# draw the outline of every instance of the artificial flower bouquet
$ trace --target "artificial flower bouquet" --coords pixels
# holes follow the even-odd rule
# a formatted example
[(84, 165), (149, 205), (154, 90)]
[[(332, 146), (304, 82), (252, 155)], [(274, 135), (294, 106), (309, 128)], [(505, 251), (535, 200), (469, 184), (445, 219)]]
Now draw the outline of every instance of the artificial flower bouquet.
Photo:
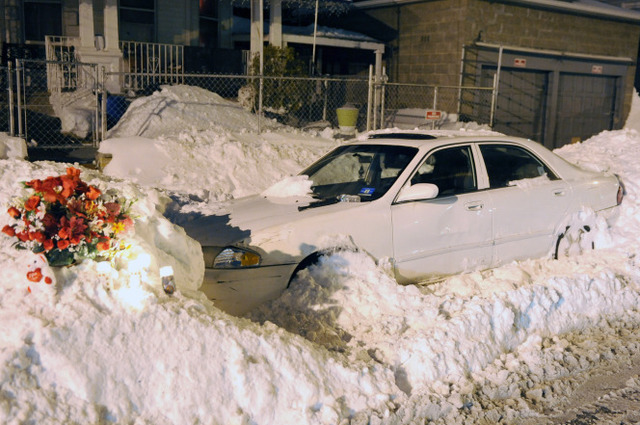
[(28, 249), (35, 253), (43, 253), (50, 266), (63, 266), (73, 264), (84, 259), (102, 260), (110, 259), (121, 248), (120, 237), (133, 228), (133, 221), (128, 211), (130, 204), (102, 191), (95, 186), (89, 185), (80, 179), (80, 170), (69, 166), (66, 174), (41, 180), (37, 179), (23, 183), (31, 192), (27, 197), (14, 199), (7, 212), (13, 218), (14, 222), (3, 227), (2, 232), (17, 239), (14, 246), (24, 249)]

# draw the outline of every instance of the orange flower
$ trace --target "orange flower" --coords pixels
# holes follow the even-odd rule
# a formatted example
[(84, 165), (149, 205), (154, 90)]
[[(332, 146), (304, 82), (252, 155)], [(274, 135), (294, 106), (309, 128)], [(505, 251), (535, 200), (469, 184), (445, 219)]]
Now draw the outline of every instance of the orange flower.
[(58, 190), (57, 192), (58, 187), (62, 185), (60, 178), (56, 177), (47, 177), (42, 184), (41, 191), (43, 194), (43, 199), (47, 202), (53, 203), (59, 200)]
[(57, 233), (57, 234), (60, 238), (64, 240), (68, 239), (70, 235), (70, 231), (69, 227), (61, 227)]
[(37, 195), (33, 195), (25, 202), (24, 207), (26, 211), (32, 211), (36, 209), (40, 203), (41, 198)]
[(6, 225), (5, 225), (2, 230), (2, 232), (6, 234), (11, 237), (12, 237), (16, 236), (15, 230), (12, 226)]
[(68, 167), (67, 170), (67, 175), (77, 181), (78, 180), (81, 173), (81, 170), (78, 169), (74, 167)]
[(26, 183), (25, 182), (26, 186), (33, 188), (36, 192), (41, 192), (42, 190), (42, 181), (38, 179), (34, 179)]
[(31, 271), (26, 274), (28, 280), (32, 282), (39, 282), (42, 278), (42, 273), (40, 268), (34, 269), (36, 270)]
[(54, 248), (54, 241), (50, 239), (46, 239), (42, 244), (43, 244), (43, 247), (47, 252)]
[(89, 200), (94, 200), (98, 198), (100, 196), (101, 192), (100, 190), (93, 186), (89, 186), (88, 190), (85, 195)]
[(67, 249), (70, 245), (70, 241), (68, 240), (59, 240), (57, 243), (57, 247), (59, 250), (63, 250)]
[(38, 242), (39, 243), (43, 243), (45, 240), (45, 236), (42, 232), (38, 231), (34, 231), (36, 232), (30, 232), (29, 235), (30, 240), (34, 240)]
[(102, 239), (96, 246), (96, 248), (100, 251), (104, 251), (109, 250), (110, 246), (110, 241), (107, 237), (107, 239)]
[(27, 232), (23, 231), (23, 232), (18, 233), (17, 232), (16, 237), (23, 242), (25, 242), (29, 240), (29, 235)]
[(20, 211), (16, 208), (14, 207), (10, 207), (7, 211), (12, 218), (17, 218), (21, 215)]

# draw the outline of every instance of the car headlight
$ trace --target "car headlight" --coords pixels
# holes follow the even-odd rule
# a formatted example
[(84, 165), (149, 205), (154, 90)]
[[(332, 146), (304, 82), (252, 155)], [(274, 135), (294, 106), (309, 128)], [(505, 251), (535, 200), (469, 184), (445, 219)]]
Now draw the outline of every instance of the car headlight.
[(248, 250), (235, 247), (227, 247), (220, 252), (215, 258), (213, 262), (213, 268), (224, 268), (222, 269), (236, 268), (255, 267), (260, 265), (261, 259), (260, 255), (254, 252)]

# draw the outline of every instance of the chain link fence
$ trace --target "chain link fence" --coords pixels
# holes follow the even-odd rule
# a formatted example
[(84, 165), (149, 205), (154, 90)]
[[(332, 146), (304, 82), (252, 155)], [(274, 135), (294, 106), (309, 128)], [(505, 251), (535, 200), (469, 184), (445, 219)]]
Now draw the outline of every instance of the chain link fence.
[[(467, 122), (475, 122), (479, 124), (489, 124), (491, 117), (490, 113), (492, 105), (493, 93), (493, 88), (471, 87), (436, 86), (419, 84), (403, 84), (386, 82), (380, 85), (381, 96), (380, 119), (375, 121), (380, 123), (380, 128), (397, 127), (401, 128), (434, 127), (447, 120)], [(439, 119), (429, 120), (425, 117), (427, 110), (439, 111)]]
[(0, 71), (0, 77), (5, 88), (0, 98), (0, 129), (10, 135), (23, 138), (27, 143), (30, 158), (47, 159), (47, 154), (42, 151), (53, 150), (94, 149), (98, 146), (98, 122), (100, 118), (99, 103), (98, 70), (97, 65), (76, 63), (35, 60), (15, 60), (15, 66), (4, 67)]
[[(366, 130), (366, 113), (369, 83), (366, 79), (339, 77), (307, 78), (281, 77), (266, 77), (238, 75), (183, 74), (181, 84), (198, 87), (217, 94), (225, 99), (239, 102), (246, 110), (297, 128), (305, 128), (311, 126), (337, 126), (336, 109), (346, 104), (350, 104), (362, 110), (358, 126), (360, 130)], [(135, 96), (108, 96), (104, 110), (106, 115), (103, 121), (107, 123), (105, 130), (108, 131), (124, 113)], [(148, 95), (159, 89), (163, 85), (173, 84), (160, 75), (154, 84), (149, 84), (139, 91), (139, 95)], [(122, 73), (107, 73), (104, 78), (116, 78), (130, 81), (131, 75)]]
[[(137, 79), (138, 88), (123, 95), (106, 94), (105, 81), (131, 81), (138, 76), (134, 73), (106, 73), (94, 64), (28, 60), (16, 60), (16, 66), (0, 67), (0, 82), (6, 89), (0, 95), (0, 130), (26, 139), (30, 154), (55, 149), (96, 149), (100, 141), (108, 137), (109, 131), (124, 115), (132, 101), (139, 97), (151, 95), (163, 85), (180, 84), (198, 87), (217, 94), (227, 100), (236, 101), (248, 111), (296, 128), (344, 128), (339, 121), (337, 111), (346, 106), (357, 111), (357, 120), (350, 127), (359, 132), (391, 127), (406, 128), (437, 128), (447, 116), (452, 120), (471, 121), (481, 124), (490, 124), (493, 107), (493, 89), (485, 87), (440, 87), (428, 85), (390, 83), (384, 79), (326, 76), (313, 78), (204, 74), (183, 74), (177, 81), (172, 74), (158, 74), (154, 79)], [(440, 121), (426, 119), (425, 111), (436, 110), (442, 114)]]

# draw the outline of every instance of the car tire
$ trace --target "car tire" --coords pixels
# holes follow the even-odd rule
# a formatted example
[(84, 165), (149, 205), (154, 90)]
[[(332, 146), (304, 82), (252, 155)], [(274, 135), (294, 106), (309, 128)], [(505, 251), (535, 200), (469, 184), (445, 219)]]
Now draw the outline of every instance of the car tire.
[(558, 235), (555, 246), (554, 254), (553, 258), (556, 259), (569, 257), (579, 255), (586, 251), (595, 249), (595, 242), (593, 241), (591, 232), (592, 227), (586, 224), (581, 226), (567, 226), (563, 232)]

